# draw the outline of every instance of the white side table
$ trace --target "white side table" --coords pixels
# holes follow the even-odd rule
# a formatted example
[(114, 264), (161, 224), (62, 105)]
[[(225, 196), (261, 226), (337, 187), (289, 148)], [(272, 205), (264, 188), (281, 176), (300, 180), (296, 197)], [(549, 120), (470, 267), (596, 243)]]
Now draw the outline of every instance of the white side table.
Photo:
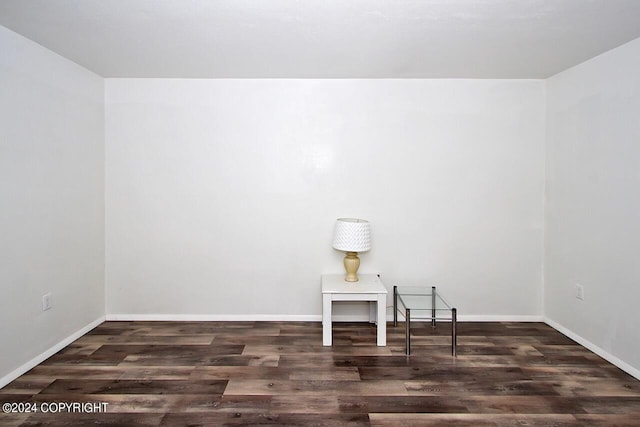
[(345, 282), (343, 273), (339, 275), (322, 275), (323, 313), (323, 346), (332, 346), (332, 301), (365, 301), (370, 302), (370, 322), (377, 321), (377, 346), (386, 346), (386, 300), (387, 290), (377, 275), (373, 274), (360, 274), (358, 282)]

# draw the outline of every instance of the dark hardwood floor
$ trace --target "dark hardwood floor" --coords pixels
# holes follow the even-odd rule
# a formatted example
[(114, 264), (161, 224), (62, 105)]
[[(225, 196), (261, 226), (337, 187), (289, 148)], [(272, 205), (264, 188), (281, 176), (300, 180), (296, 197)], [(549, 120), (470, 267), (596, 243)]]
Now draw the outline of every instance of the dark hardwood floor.
[[(0, 425), (118, 425), (203, 425), (396, 426), (640, 426), (640, 382), (542, 323), (458, 323), (458, 358), (451, 357), (449, 324), (440, 324), (435, 330), (427, 323), (417, 325), (412, 340), (412, 356), (404, 356), (404, 325), (388, 326), (388, 347), (375, 347), (376, 326), (363, 323), (334, 323), (334, 347), (323, 347), (321, 323), (291, 322), (106, 322), (0, 390), (0, 404), (23, 402), (39, 409), (38, 413), (0, 413)], [(90, 403), (75, 412), (60, 408), (61, 403)]]

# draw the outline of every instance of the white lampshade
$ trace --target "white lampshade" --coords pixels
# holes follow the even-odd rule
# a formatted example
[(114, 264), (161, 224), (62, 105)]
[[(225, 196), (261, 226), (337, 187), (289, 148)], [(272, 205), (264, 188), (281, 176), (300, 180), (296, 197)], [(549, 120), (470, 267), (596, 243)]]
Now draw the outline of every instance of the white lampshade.
[(370, 250), (371, 246), (370, 227), (370, 223), (364, 219), (346, 218), (338, 218), (335, 224), (334, 240), (332, 245), (335, 249), (348, 252), (362, 252)]

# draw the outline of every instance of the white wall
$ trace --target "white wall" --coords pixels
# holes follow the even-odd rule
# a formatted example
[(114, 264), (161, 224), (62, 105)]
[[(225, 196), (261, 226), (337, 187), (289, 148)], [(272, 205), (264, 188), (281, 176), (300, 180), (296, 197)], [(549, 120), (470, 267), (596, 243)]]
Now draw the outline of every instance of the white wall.
[[(29, 360), (36, 359), (51, 348), (104, 315), (104, 82), (102, 78), (0, 26), (0, 283), (2, 294), (0, 301), (0, 386), (17, 375)], [(53, 308), (45, 312), (41, 310), (41, 296), (48, 292), (52, 294)]]
[(524, 80), (209, 80), (106, 79), (106, 270), (107, 312), (115, 317), (131, 315), (233, 315), (272, 318), (321, 316), (320, 273), (341, 272), (341, 254), (331, 248), (333, 221), (340, 216), (360, 216), (373, 222), (373, 250), (362, 255), (361, 272), (380, 272), (389, 289), (397, 282), (437, 283), (465, 316), (524, 318), (542, 317), (544, 149), (544, 81)]
[[(563, 329), (585, 343), (597, 346), (612, 358), (621, 360), (630, 372), (640, 377), (640, 341), (638, 337), (640, 284), (640, 38), (548, 79), (547, 89), (547, 160), (545, 290), (545, 313), (553, 325)], [(575, 298), (575, 283), (585, 286), (585, 299), (581, 301)]]

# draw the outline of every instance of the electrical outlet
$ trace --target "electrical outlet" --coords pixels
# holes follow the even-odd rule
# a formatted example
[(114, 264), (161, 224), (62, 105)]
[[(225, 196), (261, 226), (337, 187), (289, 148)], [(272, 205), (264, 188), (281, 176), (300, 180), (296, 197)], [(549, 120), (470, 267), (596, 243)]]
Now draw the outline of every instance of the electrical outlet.
[(576, 284), (575, 286), (576, 298), (582, 300), (584, 300), (584, 287), (580, 284)]
[(51, 293), (48, 293), (42, 296), (42, 311), (44, 311), (48, 310), (52, 308), (52, 298)]

